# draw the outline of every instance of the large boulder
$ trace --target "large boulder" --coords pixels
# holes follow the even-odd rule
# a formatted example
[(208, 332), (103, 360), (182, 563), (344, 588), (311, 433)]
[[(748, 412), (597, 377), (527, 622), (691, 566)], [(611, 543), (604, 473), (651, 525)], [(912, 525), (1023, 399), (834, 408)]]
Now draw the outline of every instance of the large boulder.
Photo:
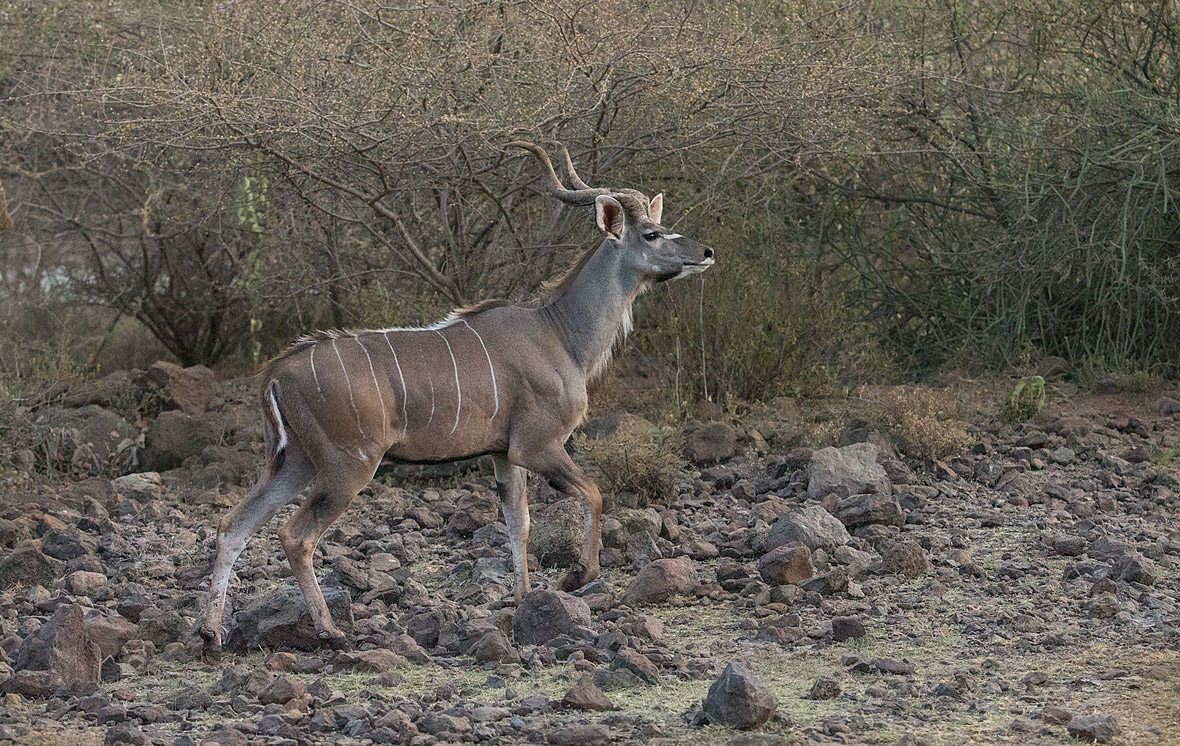
[[(228, 650), (243, 651), (259, 647), (274, 648), (291, 648), (310, 651), (322, 646), (323, 642), (318, 636), (309, 610), (298, 588), (282, 588), (255, 600), (233, 616), (234, 625), (226, 639), (225, 646)], [(353, 628), (352, 599), (347, 591), (337, 588), (323, 588), (324, 597), (333, 620), (345, 634), (350, 634)]]
[(137, 377), (135, 382), (140, 388), (151, 392), (159, 397), (162, 408), (177, 408), (189, 415), (198, 415), (204, 412), (214, 393), (215, 381), (214, 373), (207, 367), (198, 365), (185, 368), (170, 362), (158, 361)]
[(43, 553), (34, 541), (21, 542), (7, 557), (0, 561), (0, 588), (6, 588), (16, 585), (27, 587), (37, 585), (48, 586), (64, 572), (65, 563)]
[(701, 466), (714, 464), (732, 458), (736, 452), (736, 434), (733, 427), (726, 423), (720, 422), (714, 422), (697, 429), (687, 436), (684, 449), (685, 456), (694, 464)]
[(808, 504), (781, 516), (771, 527), (767, 545), (770, 550), (789, 543), (800, 543), (812, 550), (819, 549), (830, 551), (849, 542), (851, 538), (844, 524), (819, 504)]
[(164, 471), (178, 467), (189, 457), (199, 455), (206, 446), (216, 443), (219, 438), (218, 429), (212, 424), (179, 410), (170, 410), (161, 413), (149, 429), (145, 437), (146, 449), (144, 456), (144, 464), (149, 470)]
[(581, 599), (566, 593), (546, 590), (533, 590), (524, 596), (514, 615), (513, 624), (513, 633), (517, 643), (523, 645), (542, 644), (562, 634), (570, 634), (575, 626), (587, 626), (591, 623), (590, 607)]
[(536, 512), (532, 519), (528, 544), (528, 551), (537, 557), (543, 567), (563, 567), (571, 565), (578, 560), (582, 549), (585, 531), (583, 516), (583, 501), (576, 497), (568, 497), (546, 506)]
[(772, 717), (777, 707), (777, 700), (773, 692), (753, 676), (744, 663), (732, 662), (726, 667), (721, 675), (710, 688), (703, 705), (703, 712), (709, 723), (740, 729), (748, 729), (760, 726)]
[(48, 671), (57, 675), (65, 687), (81, 691), (98, 684), (100, 680), (101, 652), (98, 645), (91, 640), (85, 626), (82, 607), (74, 604), (64, 604), (59, 606), (50, 621), (24, 640), (16, 653), (14, 671)]
[(634, 606), (665, 601), (674, 594), (688, 594), (700, 586), (700, 578), (691, 559), (685, 556), (656, 560), (643, 567), (627, 588), (622, 599), (623, 603)]
[(120, 465), (129, 456), (136, 433), (135, 429), (117, 414), (95, 404), (79, 408), (46, 407), (42, 410), (34, 423), (34, 436), (42, 446), (39, 452), (44, 454), (48, 467), (52, 469), (91, 468), (101, 471), (112, 465)]
[(880, 450), (874, 443), (854, 443), (840, 448), (829, 447), (814, 451), (807, 469), (808, 481), (807, 495), (809, 499), (817, 500), (834, 493), (843, 496), (869, 492), (889, 496), (892, 491), (892, 485), (885, 470), (878, 462)]

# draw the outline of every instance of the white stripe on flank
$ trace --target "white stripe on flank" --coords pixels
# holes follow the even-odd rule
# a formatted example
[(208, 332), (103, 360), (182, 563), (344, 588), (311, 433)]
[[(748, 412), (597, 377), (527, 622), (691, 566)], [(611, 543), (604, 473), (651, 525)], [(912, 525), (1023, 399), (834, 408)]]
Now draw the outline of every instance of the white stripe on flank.
[(314, 381), (317, 389), (317, 392), (323, 401), (324, 398), (321, 386), (318, 377), (314, 362), (314, 356), (315, 344), (312, 344), (310, 348), (310, 363)]
[(356, 406), (349, 376), (341, 355), (336, 344), (336, 340), (332, 339), (332, 345), (338, 359), (342, 367), (349, 393), (349, 398), (356, 420), (361, 437), (365, 437), (358, 408)]
[(480, 334), (468, 323), (466, 319), (462, 319), (462, 323), (471, 331), (476, 335), (485, 353), (489, 366), (493, 387), (493, 391), (495, 406), (494, 411), (490, 419), (494, 419), (498, 411), (499, 406), (498, 397), (498, 389), (493, 365), (487, 348)]
[(427, 426), (432, 422), (435, 410), (435, 392), (432, 379), (430, 372), (428, 363), (425, 352), (420, 340), (419, 341), (418, 345), (428, 379), (431, 395), (431, 409), (427, 424)]
[(453, 363), (457, 393), (458, 399), (454, 424), (451, 433), (453, 434), (458, 427), (461, 408), (461, 390), (457, 368), (457, 363), (448, 340), (442, 335), (441, 331), (435, 330), (435, 333), (439, 335), (443, 340), (446, 345)]
[(403, 438), (406, 434), (408, 426), (407, 403), (407, 389), (402, 371), (395, 351), (388, 336), (388, 332), (384, 332), (383, 335), (393, 356), (399, 375), (403, 392), (402, 405), (403, 428), (402, 432)]
[(382, 421), (383, 439), (386, 439), (388, 435), (387, 428), (387, 424), (388, 414), (385, 407), (381, 390), (370, 355), (358, 336), (355, 340), (365, 353), (370, 369), (381, 407), (382, 413)]
[(683, 237), (681, 234), (675, 233), (673, 234), (665, 234), (664, 238), (672, 240), (678, 239)]
[(282, 451), (288, 444), (288, 439), (281, 415), (278, 408), (276, 393), (278, 387), (276, 383), (272, 381), (267, 392), (267, 396), (276, 424), (278, 432), (278, 439), (275, 451), (276, 454)]

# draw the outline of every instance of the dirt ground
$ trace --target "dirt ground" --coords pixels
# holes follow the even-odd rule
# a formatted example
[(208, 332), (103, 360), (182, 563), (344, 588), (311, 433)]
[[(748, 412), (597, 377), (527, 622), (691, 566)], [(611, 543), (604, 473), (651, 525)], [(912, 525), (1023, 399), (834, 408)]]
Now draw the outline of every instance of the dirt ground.
[[(315, 559), (324, 587), (346, 590), (355, 651), (393, 651), (379, 664), (259, 633), (212, 665), (202, 661), (196, 635), (217, 518), (248, 490), (260, 445), (248, 379), (219, 383), (205, 410), (191, 417), (214, 428), (214, 440), (138, 492), (77, 470), (8, 475), (0, 515), (0, 681), (20, 667), (21, 652), (62, 606), (79, 605), (104, 660), (101, 682), (36, 694), (7, 693), (0, 702), (0, 739), (22, 744), (187, 743), (507, 743), (795, 744), (1072, 744), (1092, 738), (1131, 745), (1180, 744), (1180, 419), (1174, 390), (1065, 397), (1053, 390), (1041, 414), (1025, 424), (1004, 424), (998, 414), (1004, 397), (985, 386), (963, 385), (948, 391), (970, 438), (965, 449), (934, 460), (897, 451), (887, 423), (858, 415), (856, 400), (892, 395), (889, 389), (862, 390), (853, 397), (696, 414), (727, 425), (734, 442), (718, 463), (685, 463), (673, 488), (664, 496), (609, 495), (602, 578), (582, 594), (592, 616), (545, 643), (525, 645), (513, 639), (512, 575), (488, 466), (387, 470), (325, 537)], [(898, 518), (864, 518), (853, 503), (873, 494), (810, 495), (819, 447), (867, 443), (887, 473)], [(785, 516), (814, 503), (841, 519), (851, 536), (837, 548), (812, 548), (811, 576), (790, 584), (769, 583), (761, 565)], [(274, 532), (285, 512), (243, 553), (231, 592), (230, 628), (267, 621), (252, 605), (295, 588)], [(722, 668), (740, 660), (777, 699), (777, 711), (767, 723), (746, 732), (700, 722), (701, 703)], [(530, 481), (538, 588), (556, 589), (566, 520), (553, 490)], [(656, 559), (689, 557), (698, 584), (661, 599), (623, 601), (640, 570)], [(605, 692), (613, 709), (595, 712), (562, 706), (561, 700), (583, 673)], [(1069, 734), (1092, 717), (1112, 718), (1113, 733)], [(620, 398), (609, 395), (590, 426), (608, 421)], [(47, 555), (43, 575), (12, 559)], [(674, 428), (692, 444), (701, 421)], [(268, 695), (279, 678), (296, 696)], [(864, 627), (841, 641), (837, 629)], [(151, 431), (147, 415), (131, 428)], [(647, 661), (637, 667), (624, 648)]]

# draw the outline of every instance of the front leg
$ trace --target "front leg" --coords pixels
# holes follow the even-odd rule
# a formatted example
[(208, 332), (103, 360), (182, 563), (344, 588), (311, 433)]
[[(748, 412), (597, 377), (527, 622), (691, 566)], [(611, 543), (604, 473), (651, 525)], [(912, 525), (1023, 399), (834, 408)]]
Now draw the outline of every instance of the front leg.
[(564, 494), (581, 498), (583, 502), (584, 541), (579, 560), (569, 571), (560, 584), (561, 590), (570, 591), (583, 587), (597, 578), (599, 574), (600, 520), (602, 499), (598, 488), (573, 462), (561, 446), (526, 458), (525, 467), (542, 475), (555, 489)]
[(511, 545), (515, 578), (514, 587), (514, 602), (519, 606), (524, 596), (531, 588), (528, 569), (527, 554), (530, 520), (527, 499), (527, 474), (524, 468), (515, 465), (504, 455), (493, 455), (493, 461), (499, 494)]

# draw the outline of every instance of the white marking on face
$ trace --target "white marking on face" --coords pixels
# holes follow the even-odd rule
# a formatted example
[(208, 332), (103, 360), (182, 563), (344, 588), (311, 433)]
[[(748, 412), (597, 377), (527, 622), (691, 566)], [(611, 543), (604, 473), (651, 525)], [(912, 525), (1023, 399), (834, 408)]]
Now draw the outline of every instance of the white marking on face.
[(485, 353), (489, 366), (493, 386), (494, 404), (495, 402), (494, 411), (490, 419), (494, 419), (498, 411), (499, 406), (498, 397), (498, 389), (493, 365), (487, 348), (480, 334), (468, 323), (466, 319), (463, 319), (462, 322), (466, 327), (476, 335)]
[(397, 355), (388, 336), (388, 332), (384, 332), (383, 335), (393, 356), (398, 373), (402, 388), (402, 410), (403, 426), (402, 435), (405, 436), (408, 428), (407, 403), (407, 388)]
[(388, 415), (384, 403), (380, 385), (378, 381), (370, 354), (361, 341), (359, 336), (355, 339), (365, 354), (370, 368), (371, 375), (378, 395), (382, 413), (382, 422), (383, 440), (387, 438), (387, 425)]
[(317, 391), (322, 401), (324, 400), (324, 396), (322, 390), (318, 377), (314, 362), (314, 358), (315, 344), (312, 344), (310, 348), (310, 365)]
[(341, 365), (348, 389), (350, 404), (354, 412), (358, 429), (363, 439), (365, 437), (358, 408), (356, 406), (349, 376), (345, 365), (336, 343), (336, 339), (331, 339), (332, 347)]
[(457, 429), (459, 422), (461, 407), (461, 390), (457, 368), (457, 363), (454, 356), (449, 342), (439, 330), (434, 330), (439, 337), (443, 339), (452, 360), (454, 371), (457, 394), (457, 404), (454, 424), (451, 431), (452, 435)]
[(678, 239), (684, 237), (680, 234), (676, 233), (666, 234), (663, 237), (667, 239), (672, 240)]

